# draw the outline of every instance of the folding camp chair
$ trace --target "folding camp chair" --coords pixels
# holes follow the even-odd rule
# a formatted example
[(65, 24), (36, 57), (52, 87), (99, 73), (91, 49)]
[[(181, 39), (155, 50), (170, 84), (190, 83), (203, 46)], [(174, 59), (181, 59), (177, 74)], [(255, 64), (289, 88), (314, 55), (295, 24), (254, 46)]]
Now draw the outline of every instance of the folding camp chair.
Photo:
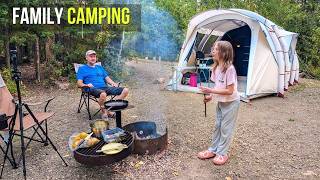
[[(90, 94), (90, 88), (81, 88), (80, 86), (81, 90), (81, 94), (79, 103), (77, 112), (80, 113), (80, 112), (84, 104), (88, 113), (89, 119), (90, 120), (92, 120), (92, 117), (96, 116), (101, 110), (100, 108), (95, 112), (93, 116), (91, 116), (90, 107), (90, 100), (94, 101), (94, 102), (98, 103), (98, 99), (94, 96)], [(80, 64), (74, 63), (74, 68), (76, 73), (77, 73), (79, 68), (85, 64)], [(101, 67), (101, 62), (97, 62), (96, 65), (100, 65)], [(112, 99), (117, 95), (114, 95), (109, 98)], [(120, 84), (121, 83), (117, 84), (120, 85)]]
[[(0, 86), (0, 114), (5, 114), (10, 117), (8, 120), (8, 128), (2, 129), (2, 131), (9, 132), (9, 137), (6, 148), (5, 153), (4, 159), (2, 165), (1, 173), (0, 178), (2, 177), (3, 169), (7, 158), (13, 166), (19, 165), (22, 158), (23, 162), (23, 170), (24, 176), (26, 179), (25, 157), (24, 158), (25, 151), (29, 145), (31, 141), (36, 141), (42, 143), (46, 146), (51, 143), (52, 148), (56, 151), (66, 166), (67, 164), (54, 145), (48, 135), (47, 120), (55, 114), (52, 112), (47, 112), (48, 105), (54, 98), (48, 99), (44, 108), (44, 112), (33, 113), (29, 107), (30, 106), (35, 106), (41, 104), (45, 102), (31, 103), (23, 103), (14, 101), (13, 97), (8, 90), (6, 86)], [(14, 136), (21, 136), (21, 148), (22, 152), (17, 162), (15, 160), (13, 156), (12, 149), (12, 140)], [(33, 132), (31, 136), (26, 136), (24, 132), (29, 129), (33, 129)], [(12, 159), (9, 159), (8, 152), (11, 147), (11, 151)], [(28, 113), (23, 113), (22, 108), (24, 107)], [(28, 140), (25, 146), (24, 139)], [(22, 115), (22, 125), (20, 119), (20, 118)], [(36, 134), (39, 138), (35, 138)]]

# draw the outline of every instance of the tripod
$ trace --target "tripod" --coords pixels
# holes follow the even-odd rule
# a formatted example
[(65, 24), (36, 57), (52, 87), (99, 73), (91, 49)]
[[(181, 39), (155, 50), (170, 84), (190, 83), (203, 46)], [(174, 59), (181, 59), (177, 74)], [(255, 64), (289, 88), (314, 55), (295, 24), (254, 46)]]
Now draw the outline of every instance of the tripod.
[[(22, 158), (23, 171), (24, 179), (26, 179), (26, 169), (25, 154), (26, 148), (32, 139), (36, 132), (42, 140), (43, 141), (38, 141), (44, 143), (44, 145), (48, 145), (48, 142), (57, 153), (65, 165), (68, 166), (67, 164), (47, 134), (47, 125), (46, 128), (46, 132), (43, 128), (34, 114), (30, 109), (28, 105), (28, 104), (23, 103), (21, 97), (20, 84), (21, 76), (21, 72), (18, 71), (17, 66), (17, 61), (16, 50), (11, 50), (10, 52), (12, 63), (13, 61), (13, 72), (12, 70), (13, 75), (12, 77), (15, 82), (17, 91), (18, 99), (18, 101), (15, 101), (15, 110), (13, 115), (9, 124), (9, 141), (8, 141), (2, 166), (0, 177), (1, 179), (6, 160), (7, 158), (11, 162), (10, 158), (8, 157), (8, 153), (10, 146), (11, 148), (12, 157), (13, 161), (12, 164), (14, 168), (18, 166)], [(21, 140), (21, 155), (19, 159), (18, 164), (15, 162), (12, 151), (12, 141), (13, 137), (15, 134), (15, 130), (14, 130), (16, 119), (19, 115), (20, 134)], [(35, 132), (31, 138), (25, 137), (24, 134), (23, 113), (23, 109), (24, 107), (32, 118), (33, 122), (37, 124), (37, 128), (34, 128)], [(45, 137), (45, 141), (41, 136), (37, 131), (39, 128), (40, 130)], [(25, 147), (24, 137), (29, 139), (29, 141)]]

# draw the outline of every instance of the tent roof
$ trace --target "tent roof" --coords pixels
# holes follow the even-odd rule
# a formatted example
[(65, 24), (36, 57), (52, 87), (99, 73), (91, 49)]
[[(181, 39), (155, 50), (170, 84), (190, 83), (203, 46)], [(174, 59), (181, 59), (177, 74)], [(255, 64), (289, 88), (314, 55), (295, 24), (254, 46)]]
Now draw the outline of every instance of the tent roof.
[(226, 32), (230, 30), (238, 28), (243, 26), (246, 25), (244, 22), (238, 20), (232, 19), (226, 19), (224, 20), (216, 21), (205, 25), (199, 28), (198, 32), (205, 34), (210, 34), (218, 36), (221, 36)]
[[(273, 26), (277, 26), (276, 24), (262, 16), (254, 12), (242, 9), (220, 9), (218, 10), (210, 10), (203, 12), (200, 13), (192, 17), (192, 18), (189, 23), (188, 28), (190, 30), (192, 30), (198, 26), (202, 23), (209, 20), (210, 18), (215, 17), (220, 15), (224, 15), (226, 18), (223, 24), (223, 26), (221, 26), (215, 29), (219, 34), (222, 32), (226, 32), (226, 31), (240, 27), (244, 25), (244, 22), (236, 18), (233, 17), (236, 17), (233, 15), (239, 16), (237, 17), (243, 16), (249, 19), (253, 20), (258, 21), (265, 25), (268, 24)], [(207, 29), (211, 30), (212, 28), (216, 26), (219, 22), (213, 22), (215, 23), (204, 24), (203, 26), (199, 27), (198, 27), (200, 32), (207, 32), (203, 34), (208, 34)], [(283, 30), (284, 29), (278, 26), (279, 29), (281, 29), (281, 35), (286, 36), (291, 36), (297, 33), (295, 33)], [(187, 32), (187, 37), (192, 34), (190, 33), (192, 32)], [(228, 16), (232, 16), (233, 18), (229, 19), (228, 20)], [(272, 27), (267, 27), (270, 28)]]

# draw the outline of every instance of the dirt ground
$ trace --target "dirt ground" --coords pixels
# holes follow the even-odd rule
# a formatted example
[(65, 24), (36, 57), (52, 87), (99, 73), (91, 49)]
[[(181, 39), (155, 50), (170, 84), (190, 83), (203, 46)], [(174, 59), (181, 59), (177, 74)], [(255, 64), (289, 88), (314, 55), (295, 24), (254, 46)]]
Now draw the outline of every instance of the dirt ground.
[[(304, 179), (320, 179), (320, 81), (301, 79), (300, 85), (290, 88), (285, 98), (271, 97), (260, 98), (247, 103), (241, 103), (234, 139), (229, 152), (230, 159), (228, 163), (222, 166), (215, 166), (211, 160), (199, 160), (196, 156), (197, 152), (207, 148), (211, 141), (215, 118), (215, 101), (207, 105), (208, 115), (204, 118), (204, 106), (202, 102), (203, 96), (190, 93), (175, 92), (163, 90), (163, 85), (153, 82), (159, 77), (165, 78), (167, 82), (172, 72), (171, 64), (146, 61), (132, 61), (127, 63), (134, 73), (125, 84), (130, 89), (129, 102), (136, 107), (123, 112), (123, 125), (140, 120), (156, 120), (166, 124), (168, 128), (169, 141), (168, 150), (154, 155), (142, 156), (132, 155), (122, 161), (107, 166), (90, 168), (80, 164), (75, 161), (67, 145), (68, 138), (72, 133), (89, 130), (87, 115), (84, 110), (80, 113), (76, 112), (80, 95), (76, 87), (66, 90), (44, 89), (31, 94), (27, 99), (33, 101), (42, 100), (52, 96), (57, 97), (48, 108), (56, 113), (49, 123), (49, 135), (69, 165), (65, 167), (54, 150), (49, 146), (44, 146), (33, 142), (27, 151), (26, 162), (28, 179), (184, 179)], [(6, 163), (3, 179), (19, 179), (23, 177), (21, 168), (13, 169)], [(17, 137), (14, 141), (15, 153), (19, 152), (19, 139)], [(98, 107), (92, 107), (93, 111)]]

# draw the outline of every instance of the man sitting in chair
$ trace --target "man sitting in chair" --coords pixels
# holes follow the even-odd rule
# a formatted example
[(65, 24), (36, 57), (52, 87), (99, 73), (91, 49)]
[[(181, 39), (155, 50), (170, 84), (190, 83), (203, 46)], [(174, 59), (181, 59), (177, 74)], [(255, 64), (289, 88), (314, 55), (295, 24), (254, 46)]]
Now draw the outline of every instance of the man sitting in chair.
[(102, 118), (109, 117), (115, 115), (108, 112), (106, 111), (104, 107), (104, 103), (106, 100), (108, 95), (116, 95), (115, 99), (123, 99), (127, 96), (129, 92), (127, 88), (120, 87), (119, 88), (117, 83), (116, 83), (110, 78), (108, 73), (102, 66), (94, 64), (97, 62), (96, 53), (96, 52), (92, 50), (88, 50), (86, 53), (86, 57), (87, 63), (86, 65), (80, 67), (77, 74), (77, 83), (79, 87), (84, 88), (90, 88), (90, 94), (98, 98), (98, 102), (100, 106), (102, 114)]

